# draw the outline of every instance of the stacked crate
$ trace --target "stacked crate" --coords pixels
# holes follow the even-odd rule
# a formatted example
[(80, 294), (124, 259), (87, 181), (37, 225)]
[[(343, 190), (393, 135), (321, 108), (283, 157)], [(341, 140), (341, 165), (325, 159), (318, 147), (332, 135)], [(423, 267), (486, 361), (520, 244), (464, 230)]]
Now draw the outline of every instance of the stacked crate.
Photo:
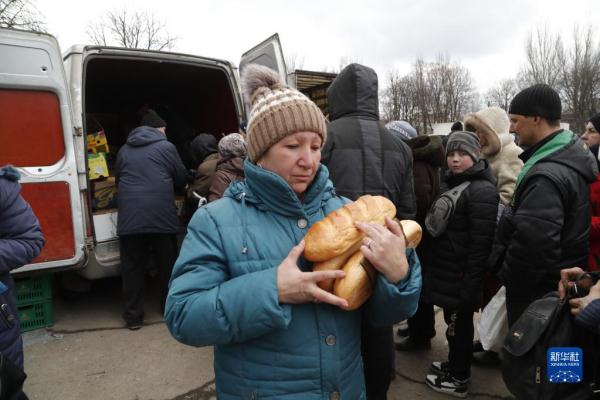
[(45, 275), (26, 278), (15, 279), (15, 291), (19, 316), (21, 327), (21, 332), (24, 332), (46, 327), (53, 324), (52, 317), (52, 295), (50, 275)]

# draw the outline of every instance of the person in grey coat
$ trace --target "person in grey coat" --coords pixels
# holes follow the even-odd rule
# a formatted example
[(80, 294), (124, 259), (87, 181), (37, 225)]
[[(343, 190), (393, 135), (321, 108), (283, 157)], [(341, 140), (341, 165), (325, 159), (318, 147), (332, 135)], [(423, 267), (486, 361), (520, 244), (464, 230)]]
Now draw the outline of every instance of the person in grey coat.
[(161, 307), (164, 307), (171, 271), (177, 255), (176, 234), (179, 228), (179, 222), (176, 210), (174, 194), (175, 189), (184, 187), (188, 178), (187, 172), (174, 145), (168, 141), (165, 135), (166, 123), (157, 113), (150, 109), (141, 120), (141, 126), (136, 128), (129, 134), (126, 144), (119, 150), (116, 163), (116, 177), (118, 188), (118, 217), (117, 230), (120, 240), (120, 250), (122, 270), (122, 288), (125, 305), (123, 317), (129, 329), (134, 330), (142, 328), (144, 315), (143, 304), (144, 284), (147, 256), (152, 251), (158, 263), (158, 277), (160, 288)]

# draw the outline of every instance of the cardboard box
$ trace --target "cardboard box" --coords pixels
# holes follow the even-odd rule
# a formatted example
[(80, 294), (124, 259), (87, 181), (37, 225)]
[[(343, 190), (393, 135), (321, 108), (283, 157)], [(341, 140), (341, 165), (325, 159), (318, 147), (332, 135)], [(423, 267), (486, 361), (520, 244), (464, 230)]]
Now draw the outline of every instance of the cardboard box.
[(117, 188), (114, 176), (108, 178), (91, 182), (92, 184), (92, 198), (93, 202), (92, 206), (94, 210), (97, 210), (111, 208), (117, 208)]
[(99, 242), (110, 240), (117, 238), (117, 223), (118, 213), (115, 209), (110, 211), (95, 213), (93, 216), (94, 227), (96, 239)]
[(94, 154), (101, 153), (109, 153), (109, 148), (104, 130), (100, 131), (92, 134), (87, 134), (87, 142), (88, 150)]
[(92, 153), (88, 153), (88, 157), (89, 177), (91, 180), (98, 179), (102, 177), (109, 177), (109, 172), (108, 167), (104, 153), (98, 153), (96, 154)]

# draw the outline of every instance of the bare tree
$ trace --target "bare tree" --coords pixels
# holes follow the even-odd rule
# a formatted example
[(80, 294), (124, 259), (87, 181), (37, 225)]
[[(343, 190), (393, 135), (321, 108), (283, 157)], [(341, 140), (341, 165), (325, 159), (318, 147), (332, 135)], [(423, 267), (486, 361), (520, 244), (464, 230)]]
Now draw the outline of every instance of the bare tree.
[(416, 98), (416, 89), (415, 80), (413, 75), (400, 76), (397, 71), (392, 70), (388, 74), (387, 88), (383, 91), (381, 96), (382, 114), (382, 119), (387, 121), (398, 120), (404, 120), (410, 123), (414, 126), (418, 125), (419, 121), (419, 116)]
[(566, 121), (571, 123), (573, 130), (577, 132), (581, 131), (585, 122), (600, 106), (600, 46), (591, 26), (584, 30), (576, 27), (573, 32), (572, 41), (565, 42), (560, 35), (549, 32), (547, 28), (538, 28), (535, 36), (531, 35), (526, 44), (527, 61), (518, 78), (518, 84), (521, 88), (536, 83), (545, 83), (553, 87), (560, 93), (563, 104), (563, 115)]
[(563, 52), (563, 45), (560, 35), (551, 33), (546, 26), (538, 26), (534, 34), (533, 31), (527, 39), (525, 48), (526, 52), (526, 64), (522, 70), (519, 79), (519, 83), (521, 87), (529, 86), (538, 83), (544, 83), (552, 87), (556, 87), (560, 79), (560, 63)]
[(285, 57), (285, 61), (287, 72), (291, 73), (298, 69), (303, 69), (304, 65), (304, 57), (299, 56), (296, 52), (291, 52), (293, 53), (288, 53)]
[(410, 74), (402, 77), (392, 70), (388, 75), (387, 88), (383, 91), (382, 102), (383, 118), (389, 120), (398, 119), (408, 121), (422, 132), (429, 132), (433, 123), (460, 120), (465, 113), (472, 110), (475, 104), (479, 102), (472, 86), (472, 80), (469, 70), (461, 65), (450, 62), (448, 55), (438, 57), (437, 61), (429, 63), (421, 59), (417, 59)]
[(45, 24), (42, 17), (34, 4), (34, 0), (0, 0), (0, 27), (7, 28), (13, 28), (43, 32), (45, 31)]
[(486, 102), (488, 106), (497, 106), (504, 109), (507, 112), (512, 99), (518, 91), (518, 87), (517, 82), (513, 79), (505, 79), (501, 81), (495, 86), (487, 91), (486, 96)]
[(88, 24), (87, 31), (88, 38), (95, 44), (100, 45), (115, 45), (130, 48), (138, 48), (154, 50), (163, 50), (170, 49), (175, 45), (176, 38), (169, 35), (166, 31), (165, 24), (150, 13), (138, 11), (131, 12), (126, 9), (109, 11), (100, 21)]
[(586, 121), (597, 109), (599, 105), (600, 89), (600, 47), (593, 35), (592, 27), (590, 25), (583, 33), (578, 27), (573, 30), (573, 45), (561, 55), (560, 62), (561, 66), (560, 81), (561, 93), (566, 107), (562, 108), (569, 110), (574, 114), (573, 129), (577, 132), (581, 132)]

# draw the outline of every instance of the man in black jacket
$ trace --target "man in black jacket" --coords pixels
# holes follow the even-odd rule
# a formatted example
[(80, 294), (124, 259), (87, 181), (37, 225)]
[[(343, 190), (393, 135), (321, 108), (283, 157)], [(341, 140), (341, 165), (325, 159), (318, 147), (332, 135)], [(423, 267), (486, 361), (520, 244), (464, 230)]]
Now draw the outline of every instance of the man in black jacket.
[(514, 323), (530, 303), (556, 288), (556, 283), (560, 278), (560, 270), (572, 266), (585, 265), (588, 253), (588, 239), (590, 227), (590, 215), (588, 195), (588, 187), (595, 179), (598, 172), (596, 163), (591, 153), (577, 136), (566, 130), (560, 129), (561, 105), (559, 94), (547, 85), (539, 84), (525, 89), (516, 95), (510, 106), (511, 131), (519, 135), (521, 145), (528, 149), (519, 156), (525, 164), (517, 180), (511, 204), (505, 210), (500, 220), (491, 261), (493, 266), (499, 269), (499, 276), (506, 288), (507, 315), (510, 326)]
[(116, 164), (116, 176), (118, 187), (118, 212), (117, 231), (120, 241), (123, 292), (125, 303), (124, 319), (129, 329), (134, 330), (142, 328), (144, 315), (143, 304), (144, 282), (148, 254), (152, 250), (158, 264), (159, 293), (161, 308), (164, 307), (171, 271), (177, 256), (176, 234), (179, 227), (174, 195), (175, 188), (182, 188), (186, 183), (188, 175), (175, 146), (165, 137), (166, 123), (157, 113), (150, 109), (143, 117), (140, 126), (130, 132), (126, 143), (118, 152)]
[[(352, 64), (343, 69), (328, 89), (327, 95), (331, 121), (327, 126), (328, 138), (323, 149), (321, 162), (327, 166), (330, 172), (330, 176), (336, 187), (337, 193), (352, 200), (366, 194), (385, 196), (393, 202), (397, 209), (397, 217), (401, 219), (414, 219), (416, 212), (416, 204), (413, 186), (412, 155), (409, 147), (390, 133), (379, 119), (378, 92), (378, 82), (376, 73), (370, 68), (357, 64)], [(394, 352), (392, 327), (374, 327), (363, 324), (362, 342), (366, 385), (368, 400), (385, 399), (394, 370)]]

